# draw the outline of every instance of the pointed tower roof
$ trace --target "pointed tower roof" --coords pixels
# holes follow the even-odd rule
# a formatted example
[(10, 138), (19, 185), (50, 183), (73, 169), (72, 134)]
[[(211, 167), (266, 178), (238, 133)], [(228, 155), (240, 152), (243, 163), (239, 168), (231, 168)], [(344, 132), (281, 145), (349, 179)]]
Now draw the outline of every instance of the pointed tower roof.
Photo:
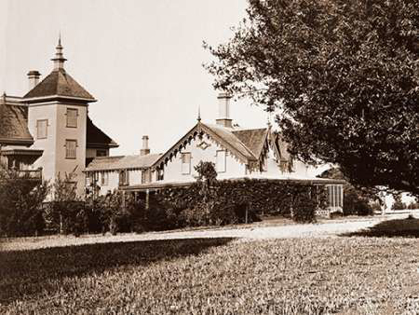
[(54, 63), (54, 70), (24, 96), (25, 101), (29, 103), (39, 101), (43, 101), (47, 99), (74, 99), (86, 102), (93, 102), (97, 100), (88, 92), (67, 73), (64, 68), (64, 63), (66, 60), (63, 54), (63, 48), (61, 44), (61, 36), (60, 36), (57, 44), (55, 57), (51, 59)]

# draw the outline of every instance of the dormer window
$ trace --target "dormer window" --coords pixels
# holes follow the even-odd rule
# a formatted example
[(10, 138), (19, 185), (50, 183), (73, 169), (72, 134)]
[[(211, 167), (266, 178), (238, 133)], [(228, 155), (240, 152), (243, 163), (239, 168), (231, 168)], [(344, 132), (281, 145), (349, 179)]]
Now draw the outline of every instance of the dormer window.
[(181, 170), (183, 175), (186, 175), (191, 174), (191, 153), (187, 152), (188, 153), (182, 153), (181, 156)]
[(99, 157), (104, 157), (108, 156), (108, 154), (107, 150), (97, 150), (96, 152), (96, 156)]
[(71, 128), (77, 128), (77, 127), (78, 109), (67, 108), (66, 115), (66, 127)]

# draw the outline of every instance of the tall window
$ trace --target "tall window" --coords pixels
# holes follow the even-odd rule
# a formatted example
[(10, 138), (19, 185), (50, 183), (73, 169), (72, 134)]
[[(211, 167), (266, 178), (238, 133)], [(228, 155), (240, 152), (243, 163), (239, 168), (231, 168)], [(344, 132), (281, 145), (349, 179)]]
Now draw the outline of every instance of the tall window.
[(158, 168), (157, 171), (157, 181), (165, 180), (164, 179), (164, 169), (162, 168)]
[(216, 169), (218, 173), (226, 172), (226, 151), (224, 150), (217, 150), (216, 155)]
[(108, 186), (109, 182), (109, 173), (107, 172), (101, 172), (101, 186)]
[(78, 110), (76, 109), (67, 108), (66, 117), (66, 126), (70, 128), (77, 128), (77, 124)]
[(129, 184), (129, 174), (128, 170), (121, 170), (119, 174), (119, 185), (122, 186), (128, 186)]
[(191, 153), (182, 153), (181, 158), (181, 168), (182, 174), (190, 174), (191, 172)]
[(151, 180), (151, 174), (149, 170), (142, 170), (141, 173), (141, 182), (142, 184), (147, 183), (149, 183)]
[(77, 157), (77, 153), (76, 155), (77, 149), (77, 140), (68, 140), (67, 138), (65, 146), (66, 150), (66, 159), (76, 159)]
[(328, 191), (329, 207), (333, 209), (342, 209), (343, 207), (343, 186), (341, 185), (328, 185), (327, 187)]
[(47, 138), (47, 132), (48, 120), (46, 119), (42, 119), (44, 120), (37, 120), (36, 126), (37, 128), (37, 139), (43, 139)]

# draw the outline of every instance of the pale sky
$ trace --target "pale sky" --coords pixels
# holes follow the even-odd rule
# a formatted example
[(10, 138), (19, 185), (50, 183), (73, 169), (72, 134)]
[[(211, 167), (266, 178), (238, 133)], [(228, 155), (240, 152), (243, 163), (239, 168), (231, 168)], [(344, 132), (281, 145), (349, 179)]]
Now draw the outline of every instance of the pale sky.
[[(52, 60), (60, 31), (67, 60), (65, 67), (69, 74), (99, 101), (89, 106), (89, 113), (95, 123), (121, 146), (110, 154), (138, 154), (141, 146), (141, 137), (145, 134), (149, 135), (151, 151), (156, 153), (165, 151), (190, 129), (196, 122), (198, 107), (200, 107), (203, 121), (213, 123), (217, 115), (217, 92), (212, 88), (213, 78), (201, 65), (212, 59), (210, 53), (202, 48), (203, 40), (215, 46), (234, 35), (230, 28), (237, 25), (245, 15), (247, 0), (124, 0), (120, 1), (106, 0), (0, 0), (0, 94), (4, 91), (9, 95), (23, 96), (27, 91), (28, 83), (26, 75), (29, 70), (39, 70), (43, 78), (52, 71)], [(265, 127), (268, 115), (260, 108), (250, 105), (250, 101), (242, 100), (231, 104), (231, 118), (242, 127)]]

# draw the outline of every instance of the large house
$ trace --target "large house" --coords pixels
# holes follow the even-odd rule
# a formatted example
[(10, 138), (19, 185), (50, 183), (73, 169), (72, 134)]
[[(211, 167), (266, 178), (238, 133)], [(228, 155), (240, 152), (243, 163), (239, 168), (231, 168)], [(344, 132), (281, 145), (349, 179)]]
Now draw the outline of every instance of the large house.
[(218, 117), (215, 124), (204, 123), (199, 116), (193, 127), (182, 136), (164, 154), (151, 154), (148, 142), (148, 136), (143, 136), (143, 147), (140, 154), (131, 156), (99, 157), (93, 160), (86, 169), (89, 184), (95, 186), (98, 193), (102, 195), (116, 189), (144, 196), (166, 187), (187, 186), (196, 181), (197, 175), (194, 167), (202, 161), (209, 161), (214, 163), (218, 174), (216, 179), (225, 180), (250, 178), (276, 181), (299, 182), (312, 183), (328, 187), (329, 195), (329, 210), (338, 211), (342, 210), (343, 190), (341, 181), (317, 178), (319, 170), (292, 158), (287, 150), (287, 145), (278, 133), (272, 131), (270, 126), (257, 129), (246, 129), (235, 126), (230, 117), (230, 102), (231, 96), (227, 93), (223, 92), (218, 95)]
[(238, 127), (230, 117), (230, 94), (223, 92), (218, 95), (218, 117), (214, 123), (203, 122), (199, 116), (194, 126), (166, 151), (160, 154), (151, 154), (148, 136), (143, 136), (143, 147), (138, 155), (122, 156), (110, 156), (110, 149), (118, 146), (111, 138), (94, 125), (88, 114), (88, 106), (97, 100), (68, 74), (64, 68), (65, 59), (63, 53), (63, 48), (60, 39), (53, 59), (54, 67), (51, 73), (41, 80), (39, 71), (28, 72), (29, 90), (23, 97), (12, 97), (5, 94), (0, 98), (0, 163), (27, 176), (53, 181), (58, 177), (68, 178), (68, 182), (76, 187), (79, 196), (85, 196), (86, 192), (103, 195), (117, 189), (147, 197), (151, 193), (167, 187), (191, 185), (196, 180), (197, 174), (194, 167), (202, 161), (214, 162), (219, 180), (254, 178), (274, 181), (301, 182), (326, 186), (329, 192), (330, 204), (328, 209), (341, 210), (343, 197), (342, 182), (329, 179), (321, 179), (314, 177), (320, 172), (316, 168), (306, 165), (289, 155), (286, 144), (278, 133), (269, 126), (257, 129), (247, 129)]
[(64, 68), (65, 59), (63, 53), (63, 49), (60, 38), (53, 59), (54, 67), (51, 73), (40, 82), (40, 74), (37, 70), (28, 72), (29, 90), (23, 97), (12, 97), (5, 94), (0, 98), (0, 158), (3, 165), (33, 177), (41, 177), (45, 180), (54, 181), (57, 177), (70, 178), (69, 183), (75, 185), (79, 196), (84, 196), (85, 190), (85, 167), (90, 161), (99, 156), (108, 156), (110, 149), (118, 146), (113, 140), (102, 131), (96, 127), (88, 116), (88, 107), (90, 103), (96, 102), (96, 99), (69, 75)]

